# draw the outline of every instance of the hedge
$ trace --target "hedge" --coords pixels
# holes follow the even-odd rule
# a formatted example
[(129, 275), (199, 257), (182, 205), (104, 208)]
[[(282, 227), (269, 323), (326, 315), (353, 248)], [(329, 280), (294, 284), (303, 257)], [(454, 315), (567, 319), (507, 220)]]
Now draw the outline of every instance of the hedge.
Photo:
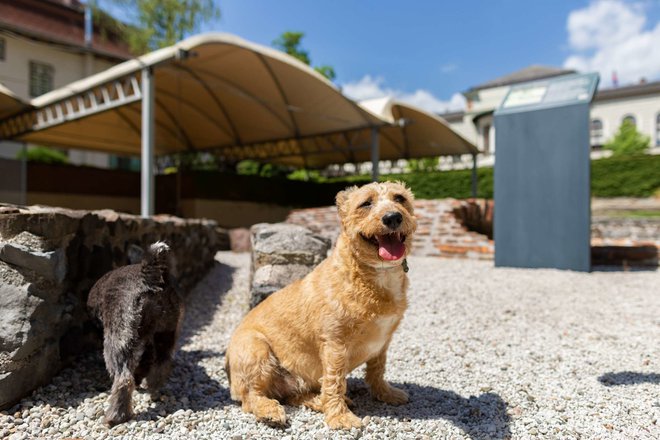
[(660, 155), (639, 155), (641, 156), (619, 157), (592, 161), (592, 195), (600, 197), (648, 197), (659, 194), (660, 186)]
[[(649, 197), (655, 195), (660, 189), (660, 156), (643, 155), (602, 159), (592, 161), (592, 177), (591, 182), (592, 196), (601, 197)], [(451, 171), (421, 172), (380, 176), (384, 180), (402, 180), (410, 186), (418, 199), (434, 199), (450, 197), (459, 199), (471, 197), (471, 170), (456, 170)], [(493, 198), (493, 168), (478, 168), (478, 198)], [(348, 184), (361, 184), (369, 182), (369, 176), (353, 176), (346, 178), (328, 179), (328, 181), (341, 182)]]

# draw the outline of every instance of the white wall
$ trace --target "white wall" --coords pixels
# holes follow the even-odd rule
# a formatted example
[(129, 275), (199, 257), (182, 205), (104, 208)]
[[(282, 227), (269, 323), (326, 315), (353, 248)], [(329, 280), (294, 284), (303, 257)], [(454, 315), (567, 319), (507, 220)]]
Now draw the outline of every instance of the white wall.
[(448, 122), (451, 128), (461, 135), (463, 137), (476, 145), (477, 139), (477, 132), (475, 127), (472, 121), (472, 115), (465, 114), (460, 122)]
[[(622, 99), (592, 102), (590, 111), (591, 119), (599, 118), (603, 123), (603, 138), (605, 143), (614, 136), (620, 125), (624, 116), (631, 114), (636, 118), (638, 130), (651, 138), (652, 153), (660, 155), (660, 134), (657, 130), (657, 118), (660, 113), (660, 94), (654, 96), (622, 98)], [(479, 149), (483, 149), (483, 127), (488, 124), (492, 124), (492, 116), (486, 116), (479, 119), (477, 128), (472, 121), (474, 117), (481, 113), (496, 110), (508, 92), (509, 86), (482, 90), (478, 92), (479, 99), (472, 102), (472, 106), (466, 113), (463, 120), (459, 123), (449, 123), (452, 128), (477, 145)], [(493, 124), (490, 131), (490, 151), (495, 153), (495, 130)]]
[(478, 91), (478, 99), (474, 100), (468, 110), (472, 113), (481, 113), (485, 111), (491, 111), (497, 108), (505, 97), (509, 90), (510, 86), (504, 86), (500, 87), (496, 87), (489, 89), (483, 89)]
[(603, 134), (604, 142), (608, 141), (615, 135), (621, 124), (624, 117), (629, 114), (635, 117), (638, 130), (651, 138), (651, 146), (657, 146), (660, 142), (660, 138), (656, 128), (656, 119), (660, 111), (660, 95), (646, 97), (639, 97), (593, 102), (591, 109), (591, 119), (600, 119), (603, 124)]
[[(0, 31), (0, 38), (5, 39), (5, 59), (0, 61), (0, 81), (8, 88), (21, 98), (28, 101), (32, 98), (29, 93), (30, 60), (51, 65), (54, 69), (54, 88), (59, 88), (87, 76), (85, 54), (65, 49), (60, 46), (51, 45), (43, 42), (34, 41)], [(104, 153), (70, 150), (69, 155), (70, 162), (74, 164), (108, 167), (109, 163), (109, 156)], [(105, 70), (115, 64), (104, 59), (95, 57), (92, 64), (95, 73)], [(11, 148), (5, 145), (0, 145), (0, 156), (7, 157), (15, 157), (15, 148)]]

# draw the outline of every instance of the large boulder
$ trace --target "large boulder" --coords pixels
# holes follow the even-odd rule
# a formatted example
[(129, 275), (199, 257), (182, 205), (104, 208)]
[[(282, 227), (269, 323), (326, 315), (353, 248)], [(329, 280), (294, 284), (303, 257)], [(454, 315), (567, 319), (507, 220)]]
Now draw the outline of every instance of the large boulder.
[(250, 306), (254, 307), (274, 292), (297, 280), (302, 278), (327, 257), (332, 243), (329, 239), (313, 233), (308, 229), (301, 226), (284, 223), (270, 224), (255, 224), (251, 229), (252, 260), (251, 273), (251, 297)]

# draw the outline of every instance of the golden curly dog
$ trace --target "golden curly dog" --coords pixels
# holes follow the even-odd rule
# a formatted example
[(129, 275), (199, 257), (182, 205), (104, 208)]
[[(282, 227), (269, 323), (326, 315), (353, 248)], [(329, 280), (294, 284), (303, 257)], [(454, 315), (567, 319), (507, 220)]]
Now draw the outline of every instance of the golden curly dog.
[(402, 184), (389, 182), (349, 188), (337, 194), (336, 200), (341, 223), (341, 232), (332, 254), (304, 278), (276, 292), (248, 313), (233, 335), (227, 350), (226, 365), (233, 400), (242, 401), (242, 409), (255, 415), (257, 419), (273, 425), (286, 424), (285, 411), (280, 402), (295, 405), (304, 405), (324, 413), (326, 422), (332, 428), (361, 427), (361, 420), (348, 409), (350, 402), (346, 396), (346, 375), (366, 361), (366, 380), (375, 399), (395, 405), (407, 403), (407, 393), (388, 384), (384, 378), (387, 350), (393, 334), (400, 322), (407, 305), (406, 292), (408, 284), (406, 260), (417, 225), (413, 209), (413, 193)]

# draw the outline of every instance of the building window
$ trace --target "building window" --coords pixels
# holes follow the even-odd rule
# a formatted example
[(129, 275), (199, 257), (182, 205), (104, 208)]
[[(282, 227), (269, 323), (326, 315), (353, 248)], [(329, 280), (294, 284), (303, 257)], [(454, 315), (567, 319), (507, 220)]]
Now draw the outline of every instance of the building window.
[(6, 41), (4, 38), (0, 38), (0, 61), (5, 61), (6, 57)]
[(485, 125), (483, 128), (483, 149), (486, 153), (490, 152), (491, 147), (490, 144), (490, 137), (491, 125)]
[(660, 113), (658, 113), (656, 117), (656, 146), (660, 147)]
[(30, 73), (29, 84), (30, 96), (33, 97), (39, 96), (52, 90), (54, 85), (54, 70), (53, 66), (47, 64), (31, 61), (30, 64)]
[(634, 126), (636, 127), (636, 118), (632, 115), (629, 114), (629, 115), (624, 116), (622, 120), (622, 123), (629, 122)]
[(603, 143), (603, 122), (599, 119), (592, 119), (590, 126), (590, 143), (592, 148), (596, 149), (602, 147)]

